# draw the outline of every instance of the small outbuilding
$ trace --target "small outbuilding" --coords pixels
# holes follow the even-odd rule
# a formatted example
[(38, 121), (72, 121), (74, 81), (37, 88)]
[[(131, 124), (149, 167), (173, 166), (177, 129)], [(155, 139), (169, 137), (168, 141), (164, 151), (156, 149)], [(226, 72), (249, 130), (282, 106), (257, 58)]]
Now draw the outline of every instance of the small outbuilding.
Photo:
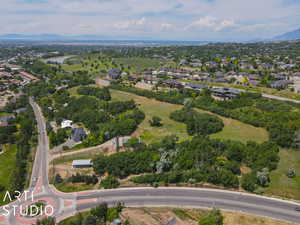
[(71, 120), (63, 120), (61, 123), (61, 127), (62, 129), (65, 128), (72, 127), (73, 121)]
[(73, 168), (89, 168), (93, 166), (92, 160), (88, 159), (89, 160), (73, 160), (72, 165)]

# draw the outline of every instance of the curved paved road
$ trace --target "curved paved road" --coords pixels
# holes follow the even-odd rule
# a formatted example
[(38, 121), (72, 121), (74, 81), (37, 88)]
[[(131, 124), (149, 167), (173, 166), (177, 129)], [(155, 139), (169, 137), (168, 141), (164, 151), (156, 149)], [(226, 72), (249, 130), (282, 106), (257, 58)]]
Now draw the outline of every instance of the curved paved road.
[(37, 201), (43, 201), (54, 208), (54, 215), (58, 222), (75, 214), (79, 211), (89, 209), (104, 201), (111, 205), (121, 201), (128, 206), (171, 206), (178, 207), (209, 208), (216, 207), (225, 210), (241, 212), (292, 222), (300, 224), (300, 212), (296, 212), (294, 208), (300, 205), (296, 203), (292, 202), (269, 198), (243, 193), (209, 189), (193, 188), (138, 188), (88, 191), (68, 194), (57, 191), (48, 181), (49, 150), (44, 118), (39, 107), (32, 99), (31, 102), (38, 124), (39, 138), (39, 144), (37, 150), (36, 158), (32, 174), (32, 178), (29, 190), (34, 191), (34, 201), (27, 200), (23, 197), (21, 201), (12, 202), (9, 206), (10, 216), (3, 216), (5, 209), (0, 209), (0, 224), (11, 225), (17, 225), (34, 224), (37, 218), (31, 218), (20, 215), (20, 211), (13, 215), (13, 205), (19, 207), (29, 205)]

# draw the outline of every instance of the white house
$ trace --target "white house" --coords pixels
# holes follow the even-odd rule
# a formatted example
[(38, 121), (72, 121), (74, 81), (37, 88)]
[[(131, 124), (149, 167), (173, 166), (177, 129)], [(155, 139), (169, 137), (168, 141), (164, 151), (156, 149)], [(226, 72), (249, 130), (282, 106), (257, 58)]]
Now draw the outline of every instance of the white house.
[(63, 128), (72, 127), (73, 121), (71, 120), (63, 120), (61, 123), (61, 128)]

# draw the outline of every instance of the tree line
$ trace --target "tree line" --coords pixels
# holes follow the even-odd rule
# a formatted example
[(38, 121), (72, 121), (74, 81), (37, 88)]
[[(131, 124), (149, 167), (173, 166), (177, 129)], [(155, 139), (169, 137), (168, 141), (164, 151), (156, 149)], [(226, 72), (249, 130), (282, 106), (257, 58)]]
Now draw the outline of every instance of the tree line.
[(11, 191), (17, 190), (19, 191), (23, 191), (26, 185), (26, 180), (28, 173), (28, 164), (30, 160), (30, 156), (32, 148), (36, 145), (37, 141), (36, 123), (33, 111), (30, 105), (28, 100), (28, 96), (24, 95), (17, 99), (16, 103), (10, 103), (5, 107), (4, 112), (11, 113), (20, 107), (25, 108), (25, 110), (19, 114), (15, 113), (16, 118), (9, 122), (8, 126), (0, 128), (0, 144), (16, 145), (17, 150), (16, 157), (16, 164), (12, 172), (12, 179), (10, 182), (10, 187), (5, 187)]

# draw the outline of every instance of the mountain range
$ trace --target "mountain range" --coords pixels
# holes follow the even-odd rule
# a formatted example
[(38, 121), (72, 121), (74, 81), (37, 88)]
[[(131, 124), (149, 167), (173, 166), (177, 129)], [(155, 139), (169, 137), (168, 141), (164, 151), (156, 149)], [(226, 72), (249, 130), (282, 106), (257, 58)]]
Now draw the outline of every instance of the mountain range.
[(281, 41), (296, 40), (300, 39), (300, 29), (299, 29), (289, 32), (283, 34), (275, 37), (273, 40), (277, 41)]
[[(4, 35), (0, 35), (0, 40), (7, 40), (38, 41), (83, 41), (81, 42), (88, 41), (97, 41), (108, 40), (112, 40), (115, 38), (110, 36), (88, 35), (75, 35), (71, 36), (55, 34), (6, 34)], [(262, 39), (258, 39), (253, 42), (268, 41), (281, 41), (296, 40), (300, 39), (300, 29), (296, 29), (298, 30), (291, 31), (267, 40)], [(128, 39), (126, 37), (122, 39), (124, 40)], [(138, 40), (138, 38), (135, 39)]]

